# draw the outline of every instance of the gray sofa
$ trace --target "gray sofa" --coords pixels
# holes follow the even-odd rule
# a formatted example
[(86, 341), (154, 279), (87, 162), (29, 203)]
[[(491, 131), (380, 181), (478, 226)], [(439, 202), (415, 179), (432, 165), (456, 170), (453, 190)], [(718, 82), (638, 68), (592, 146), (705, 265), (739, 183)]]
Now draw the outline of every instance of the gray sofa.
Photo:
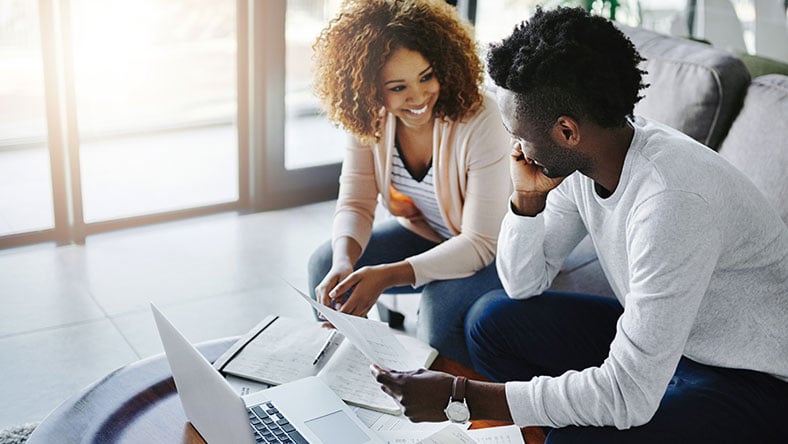
[[(645, 80), (650, 85), (644, 92), (645, 98), (636, 105), (635, 114), (658, 120), (680, 130), (715, 150), (748, 176), (780, 213), (784, 222), (788, 223), (788, 121), (788, 76), (776, 74), (766, 75), (751, 79), (745, 64), (733, 54), (704, 44), (636, 28), (621, 26), (646, 60), (642, 66), (648, 73)], [(597, 260), (593, 244), (588, 237), (569, 256), (551, 288), (557, 290), (614, 296)]]

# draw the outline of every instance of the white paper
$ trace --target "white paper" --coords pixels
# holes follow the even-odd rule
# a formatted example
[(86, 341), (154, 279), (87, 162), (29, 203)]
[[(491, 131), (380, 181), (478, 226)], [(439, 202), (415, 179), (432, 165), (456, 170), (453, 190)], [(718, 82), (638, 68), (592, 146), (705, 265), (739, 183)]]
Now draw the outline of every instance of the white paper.
[(317, 375), (341, 398), (351, 404), (360, 405), (389, 413), (399, 415), (401, 411), (399, 404), (382, 390), (369, 369), (370, 363), (369, 359), (347, 340), (342, 342), (334, 356), (326, 363), (324, 369)]
[(387, 444), (476, 444), (476, 442), (469, 436), (465, 430), (456, 424), (448, 423), (449, 424), (442, 423), (441, 428), (436, 431), (430, 432), (422, 430), (401, 430), (385, 432), (378, 432), (379, 437), (384, 440)]
[(468, 430), (467, 433), (479, 444), (525, 444), (521, 430), (517, 425), (504, 426), (492, 427)]
[[(424, 439), (441, 429), (433, 431), (421, 431), (403, 430), (381, 431), (377, 432), (377, 434), (386, 444), (419, 444)], [(446, 426), (441, 426), (442, 428)]]
[(225, 378), (234, 390), (242, 397), (264, 390), (271, 387), (271, 385), (266, 383), (258, 382), (245, 378), (237, 377), (230, 375), (226, 375)]
[[(427, 424), (432, 424), (441, 426), (438, 430), (427, 430), (411, 427), (406, 424), (396, 429), (390, 429), (376, 430), (377, 434), (388, 444), (430, 444), (469, 443), (474, 442), (478, 444), (525, 444), (520, 428), (515, 425), (466, 430), (462, 430), (462, 425), (446, 423), (418, 423), (414, 425)], [(463, 426), (467, 427), (471, 424), (467, 423)]]
[[(415, 423), (411, 421), (405, 415), (394, 416), (365, 408), (356, 406), (350, 406), (354, 413), (371, 429), (377, 432), (382, 437), (389, 433), (393, 433), (393, 437), (416, 435), (418, 440), (438, 431), (451, 423), (449, 421), (439, 422), (423, 422)], [(463, 426), (470, 426), (469, 422), (468, 424)]]
[(387, 324), (361, 317), (350, 315), (336, 311), (315, 301), (297, 288), (291, 285), (314, 309), (318, 311), (372, 362), (385, 369), (402, 371), (420, 369), (421, 364), (413, 358), (391, 332)]
[(418, 442), (418, 444), (477, 444), (475, 440), (469, 436), (467, 432), (454, 424), (451, 424)]
[[(332, 357), (325, 365), (318, 375), (329, 386), (344, 400), (348, 403), (378, 410), (399, 416), (401, 408), (398, 403), (383, 391), (370, 370), (371, 361), (349, 341), (343, 341), (339, 348)], [(429, 366), (438, 354), (436, 350), (417, 339), (406, 335), (394, 334), (395, 337), (420, 365)]]

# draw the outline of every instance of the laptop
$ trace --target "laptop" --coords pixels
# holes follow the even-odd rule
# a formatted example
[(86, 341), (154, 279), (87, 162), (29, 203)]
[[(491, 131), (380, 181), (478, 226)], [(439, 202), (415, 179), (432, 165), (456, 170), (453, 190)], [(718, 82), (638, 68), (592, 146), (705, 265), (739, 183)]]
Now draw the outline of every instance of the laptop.
[(270, 442), (325, 444), (349, 444), (384, 443), (381, 439), (359, 419), (337, 395), (317, 377), (309, 377), (240, 397), (222, 376), (188, 341), (161, 312), (152, 302), (151, 307), (157, 327), (186, 417), (208, 444), (230, 443), (235, 444), (250, 444)]

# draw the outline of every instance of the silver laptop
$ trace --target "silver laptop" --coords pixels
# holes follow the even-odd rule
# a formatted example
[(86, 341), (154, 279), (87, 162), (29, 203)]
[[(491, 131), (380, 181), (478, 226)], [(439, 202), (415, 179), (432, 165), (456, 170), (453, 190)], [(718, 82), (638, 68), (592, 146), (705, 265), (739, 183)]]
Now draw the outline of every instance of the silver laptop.
[(228, 443), (237, 444), (249, 444), (271, 442), (325, 444), (349, 444), (384, 443), (381, 439), (360, 420), (335, 393), (318, 378), (310, 377), (240, 397), (220, 374), (151, 302), (151, 307), (157, 327), (186, 417), (208, 444)]

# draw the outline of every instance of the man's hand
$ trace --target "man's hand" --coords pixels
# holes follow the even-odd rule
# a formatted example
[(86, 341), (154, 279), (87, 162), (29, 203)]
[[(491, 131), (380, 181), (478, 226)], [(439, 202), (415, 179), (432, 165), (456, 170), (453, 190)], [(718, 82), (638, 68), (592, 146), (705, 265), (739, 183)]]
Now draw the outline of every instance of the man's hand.
[(564, 180), (564, 177), (554, 178), (547, 177), (543, 172), (543, 168), (524, 155), (521, 145), (518, 141), (513, 146), (510, 158), (510, 173), (513, 185), (512, 203), (517, 214), (528, 216), (534, 216), (543, 211), (546, 204), (547, 194)]
[(382, 390), (396, 400), (403, 408), (403, 413), (414, 422), (438, 422), (447, 420), (444, 410), (451, 396), (452, 386), (454, 376), (446, 373), (422, 369), (407, 372), (391, 371), (382, 369), (375, 365), (371, 365), (371, 371), (381, 385)]
[(546, 194), (550, 191), (555, 188), (563, 181), (564, 177), (550, 178), (543, 173), (543, 167), (526, 157), (519, 142), (516, 142), (512, 148), (510, 166), (510, 173), (514, 187), (514, 191), (518, 193)]

